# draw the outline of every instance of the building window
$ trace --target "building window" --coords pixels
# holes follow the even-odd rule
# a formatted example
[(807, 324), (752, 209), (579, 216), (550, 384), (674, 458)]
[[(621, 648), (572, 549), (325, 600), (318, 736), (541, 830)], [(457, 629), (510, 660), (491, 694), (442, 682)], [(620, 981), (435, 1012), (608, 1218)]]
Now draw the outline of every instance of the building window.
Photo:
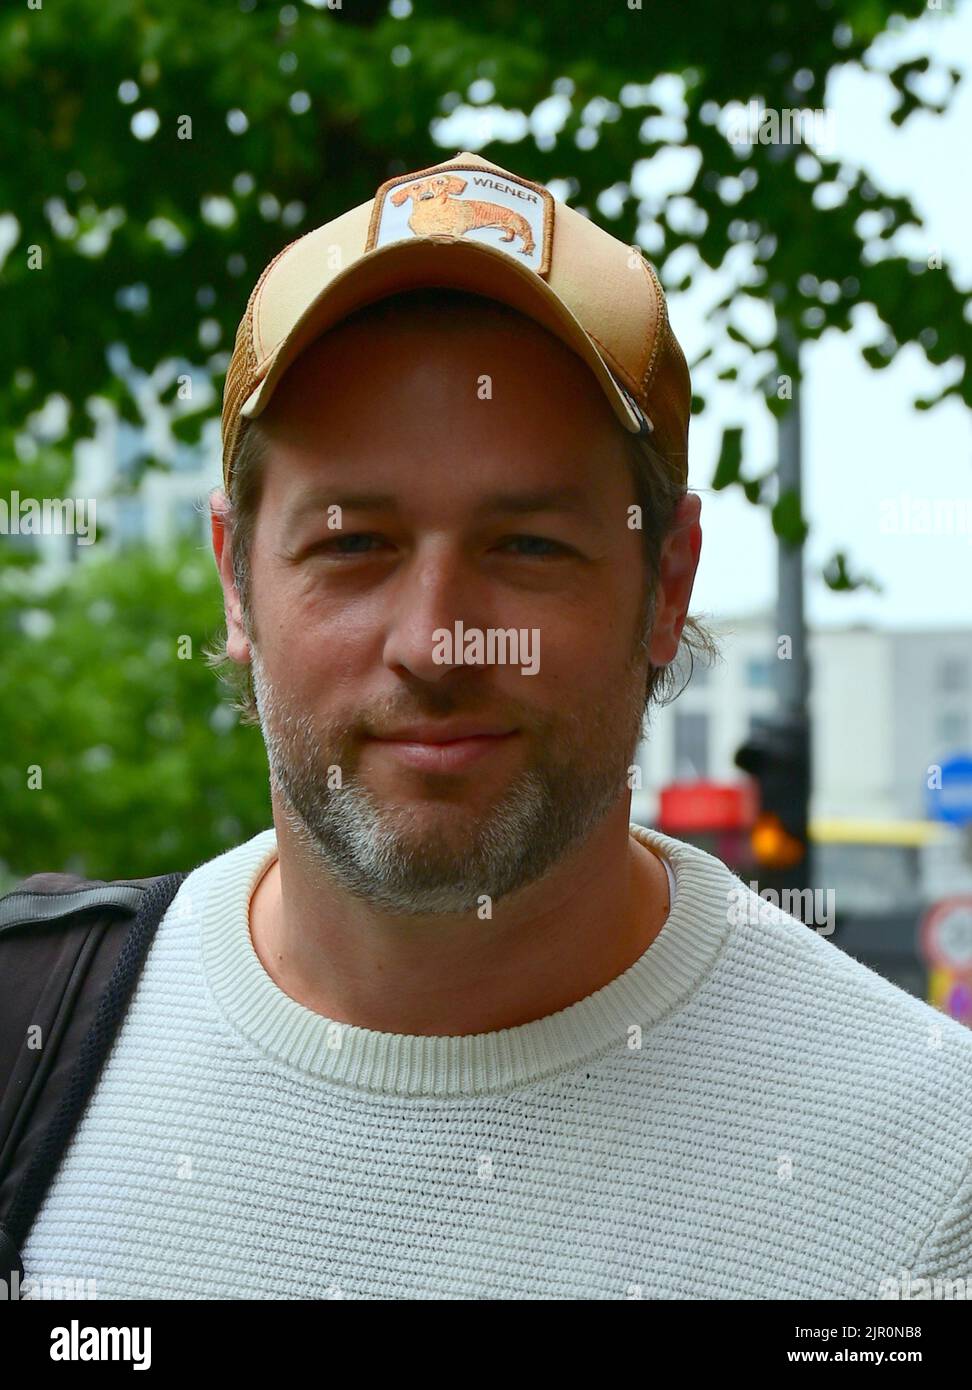
[(675, 713), (675, 776), (677, 780), (693, 780), (707, 777), (709, 766), (709, 717), (706, 713), (683, 711)]
[(948, 751), (960, 751), (969, 743), (969, 723), (967, 715), (960, 711), (946, 711), (940, 717), (938, 723), (938, 738)]
[(746, 681), (748, 686), (755, 689), (770, 688), (772, 684), (772, 664), (770, 658), (761, 657), (757, 658), (749, 658), (746, 664)]
[(938, 677), (937, 686), (939, 691), (943, 693), (962, 693), (968, 689), (968, 666), (965, 658), (958, 656), (947, 656), (942, 659), (938, 666)]

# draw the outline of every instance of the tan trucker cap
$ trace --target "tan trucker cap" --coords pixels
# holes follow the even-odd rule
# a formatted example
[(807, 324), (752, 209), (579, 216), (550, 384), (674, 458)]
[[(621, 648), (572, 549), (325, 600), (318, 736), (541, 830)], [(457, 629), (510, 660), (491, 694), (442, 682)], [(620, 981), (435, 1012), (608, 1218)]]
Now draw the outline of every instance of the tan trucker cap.
[(594, 372), (622, 424), (632, 433), (645, 435), (683, 483), (687, 480), (687, 441), (692, 389), (685, 357), (669, 325), (666, 300), (656, 272), (639, 249), (616, 239), (582, 214), (559, 202), (543, 187), (474, 154), (465, 151), (442, 163), (386, 180), (371, 199), (286, 245), (263, 271), (249, 299), (226, 376), (222, 415), (223, 475), (227, 489), (245, 421), (262, 413), (285, 371), (308, 345), (348, 315), (372, 302), (420, 287), (452, 287), (501, 301), (542, 324), (571, 347)]

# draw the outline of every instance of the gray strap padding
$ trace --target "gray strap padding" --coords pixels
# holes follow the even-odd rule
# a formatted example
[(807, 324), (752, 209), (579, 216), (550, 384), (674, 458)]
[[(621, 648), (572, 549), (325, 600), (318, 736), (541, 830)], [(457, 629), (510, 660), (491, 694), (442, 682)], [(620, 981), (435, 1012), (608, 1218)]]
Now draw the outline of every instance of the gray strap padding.
[(0, 931), (33, 922), (52, 921), (86, 909), (106, 906), (128, 911), (136, 911), (144, 898), (145, 887), (117, 884), (106, 884), (102, 886), (64, 893), (44, 893), (32, 891), (15, 891), (0, 900)]

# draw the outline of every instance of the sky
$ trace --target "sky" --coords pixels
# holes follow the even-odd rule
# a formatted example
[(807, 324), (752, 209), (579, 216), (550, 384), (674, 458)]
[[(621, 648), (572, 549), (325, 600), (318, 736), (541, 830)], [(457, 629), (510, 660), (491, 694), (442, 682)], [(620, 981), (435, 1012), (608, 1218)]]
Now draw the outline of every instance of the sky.
[[(860, 357), (860, 348), (884, 336), (875, 313), (862, 305), (848, 335), (832, 330), (803, 350), (804, 512), (812, 528), (806, 551), (806, 615), (813, 627), (863, 624), (900, 630), (972, 627), (972, 412), (954, 398), (925, 413), (912, 408), (913, 398), (935, 392), (956, 370), (932, 368), (919, 347), (904, 348), (884, 371), (875, 371)], [(915, 114), (900, 128), (889, 122), (896, 95), (886, 78), (847, 65), (831, 74), (826, 94), (826, 107), (833, 110), (835, 145), (825, 153), (864, 169), (883, 192), (907, 195), (927, 225), (895, 245), (923, 259), (938, 249), (961, 288), (972, 289), (972, 11), (967, 2), (952, 12), (930, 9), (923, 19), (882, 37), (871, 49), (871, 62), (886, 68), (924, 53), (963, 72), (946, 116)], [(738, 488), (715, 494), (710, 487), (724, 426), (743, 423), (747, 431), (746, 474), (764, 471), (775, 458), (776, 427), (760, 397), (739, 383), (707, 383), (708, 409), (691, 421), (689, 485), (702, 496), (703, 550), (691, 610), (717, 620), (772, 610), (775, 600), (777, 549), (767, 513), (747, 503)], [(669, 295), (670, 318), (690, 362), (708, 342), (708, 307), (724, 297), (733, 280), (703, 267), (689, 292)], [(437, 126), (436, 141), (448, 149), (477, 149), (490, 138), (521, 138), (523, 117), (494, 106), (462, 104)], [(670, 149), (639, 165), (631, 186), (657, 200), (686, 188), (698, 161), (693, 152)], [(836, 550), (846, 551), (851, 572), (872, 577), (883, 588), (834, 594), (819, 573)], [(942, 519), (936, 534), (907, 528), (918, 498)], [(534, 134), (548, 121), (554, 131), (567, 103), (551, 96), (544, 112), (530, 114)], [(642, 202), (643, 244), (651, 257), (650, 199)], [(679, 83), (673, 83), (672, 103), (677, 111)]]
[[(954, 398), (927, 412), (914, 411), (910, 401), (935, 389), (941, 370), (930, 366), (919, 347), (905, 348), (884, 371), (873, 371), (860, 356), (859, 345), (876, 340), (876, 316), (866, 312), (850, 335), (832, 331), (804, 350), (804, 512), (813, 527), (807, 547), (806, 612), (811, 625), (841, 626), (860, 622), (899, 630), (972, 626), (972, 413)], [(834, 75), (825, 98), (835, 112), (836, 154), (870, 171), (883, 191), (907, 195), (927, 223), (921, 242), (908, 240), (907, 250), (940, 248), (960, 287), (972, 289), (972, 153), (972, 6), (964, 5), (955, 15), (933, 12), (899, 36), (888, 36), (873, 52), (889, 65), (927, 51), (964, 72), (944, 117), (917, 113), (898, 129), (889, 122), (893, 93), (885, 79), (848, 68)], [(708, 491), (722, 424), (750, 418), (760, 441), (751, 461), (759, 467), (772, 460), (776, 432), (760, 403), (750, 409), (727, 387), (714, 404), (712, 418), (696, 417), (690, 429), (690, 483), (702, 493), (703, 553), (692, 606), (716, 615), (750, 613), (774, 602), (776, 550), (766, 518), (738, 497)], [(904, 517), (907, 498), (955, 504), (953, 533), (892, 532), (893, 517)], [(818, 576), (823, 565), (837, 549), (846, 549), (853, 570), (877, 578), (884, 592), (832, 593)], [(687, 347), (697, 335), (686, 305), (671, 303), (676, 332), (684, 325)]]

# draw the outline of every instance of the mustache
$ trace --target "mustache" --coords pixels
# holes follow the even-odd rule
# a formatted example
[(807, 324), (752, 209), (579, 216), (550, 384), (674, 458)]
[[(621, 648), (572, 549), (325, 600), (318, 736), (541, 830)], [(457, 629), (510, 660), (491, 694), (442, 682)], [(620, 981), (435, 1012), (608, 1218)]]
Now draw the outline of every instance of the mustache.
[(342, 733), (351, 738), (382, 737), (398, 729), (450, 719), (497, 724), (505, 726), (530, 729), (543, 722), (543, 714), (530, 706), (512, 702), (508, 698), (487, 700), (465, 698), (456, 690), (423, 689), (420, 696), (412, 694), (404, 698), (401, 694), (374, 701), (356, 708), (354, 720), (342, 721)]
[(454, 703), (446, 709), (397, 705), (382, 712), (381, 716), (356, 719), (354, 723), (342, 723), (341, 730), (346, 738), (382, 738), (404, 728), (442, 723), (449, 719), (520, 728), (536, 728), (537, 716), (522, 711), (498, 710), (494, 707), (471, 707)]
[(319, 745), (331, 748), (342, 758), (346, 755), (354, 759), (353, 749), (368, 739), (385, 737), (400, 729), (452, 719), (498, 725), (541, 735), (559, 720), (556, 711), (538, 709), (533, 705), (511, 700), (506, 692), (501, 696), (495, 691), (474, 691), (455, 682), (447, 689), (431, 686), (423, 686), (356, 703), (353, 708), (328, 717), (312, 716), (308, 710), (299, 710), (291, 703), (285, 688), (269, 679), (258, 654), (254, 652), (254, 685), (261, 703), (284, 737), (299, 724)]

